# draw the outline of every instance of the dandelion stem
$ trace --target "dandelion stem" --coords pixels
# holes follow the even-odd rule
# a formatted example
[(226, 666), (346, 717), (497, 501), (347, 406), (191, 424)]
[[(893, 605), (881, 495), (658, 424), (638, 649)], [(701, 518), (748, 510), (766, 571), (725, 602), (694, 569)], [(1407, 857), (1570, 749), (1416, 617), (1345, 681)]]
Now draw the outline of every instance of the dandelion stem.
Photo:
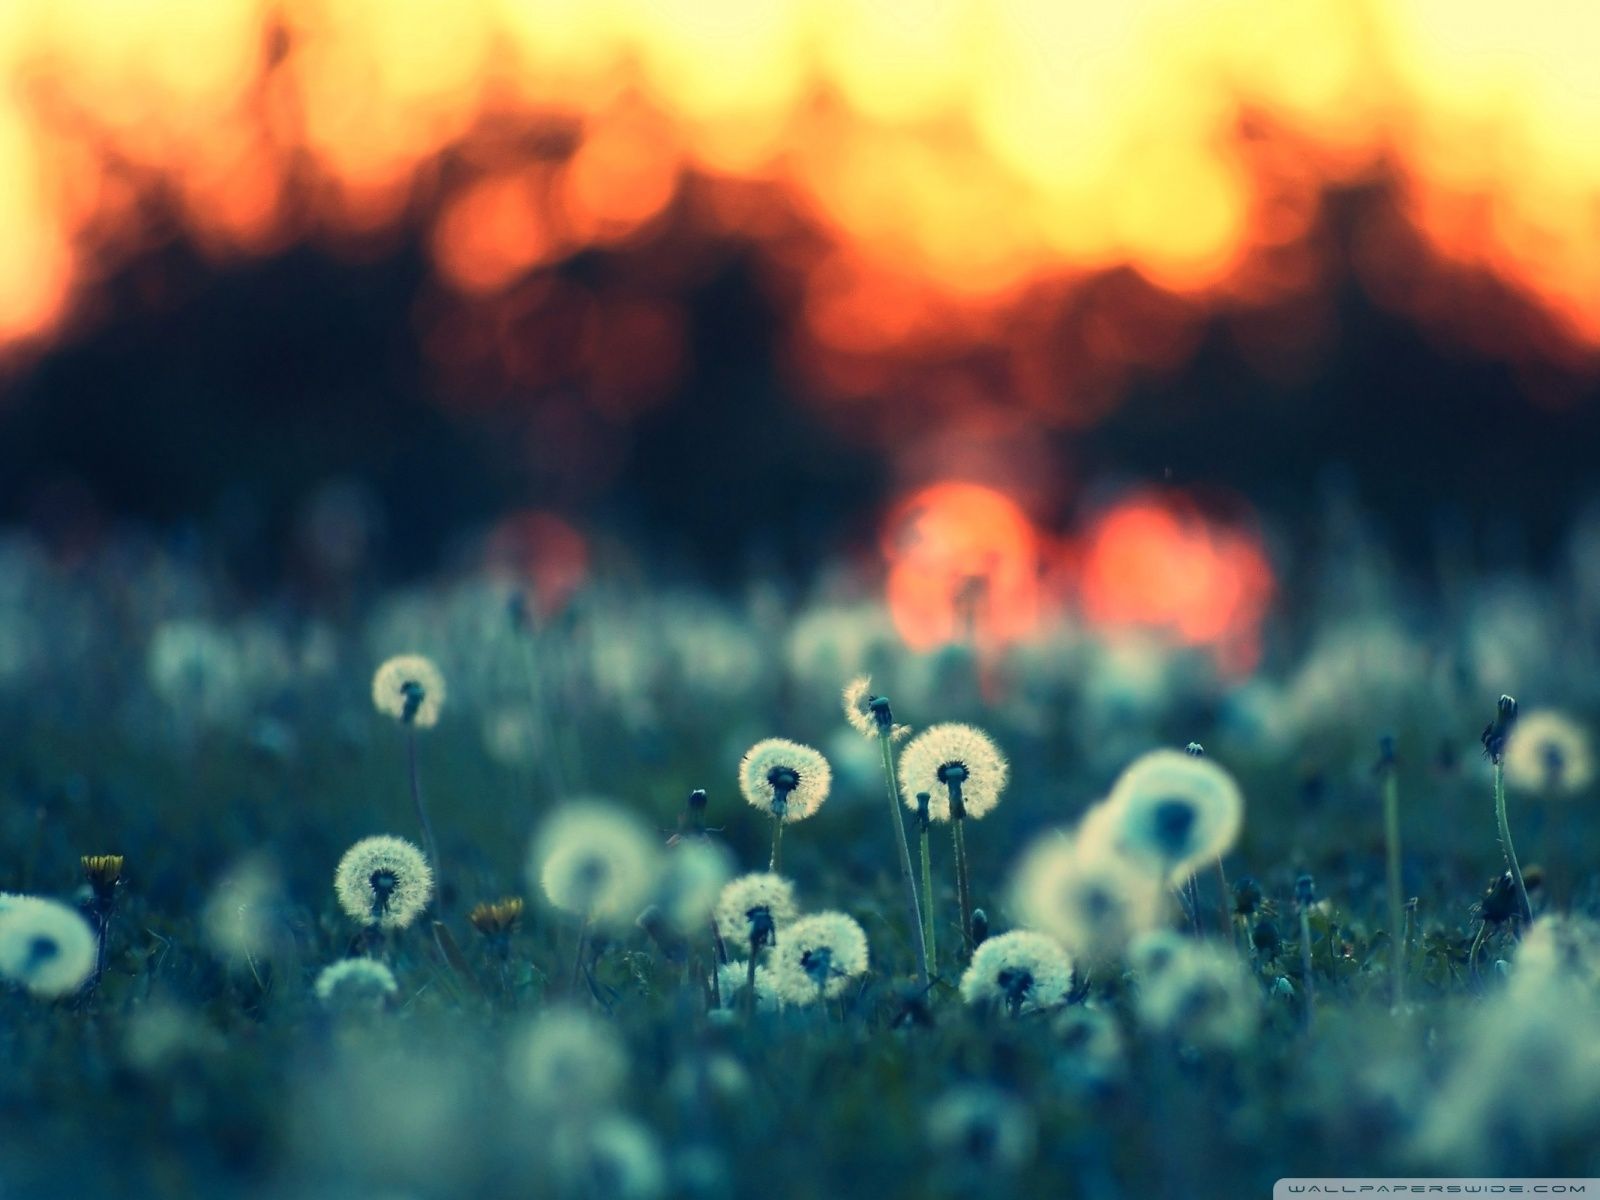
[(782, 816), (775, 816), (773, 838), (769, 866), (769, 870), (774, 873), (778, 873), (781, 868), (781, 845), (784, 822)]
[(1308, 1029), (1312, 1026), (1314, 1018), (1314, 990), (1309, 913), (1309, 905), (1302, 903), (1300, 907), (1300, 933), (1303, 985), (1305, 1001), (1304, 1014), (1305, 1024)]
[[(964, 814), (952, 803), (952, 825), (961, 927), (964, 947), (970, 955), (972, 948), (971, 913), (972, 908), (964, 836)], [(952, 792), (958, 794), (958, 786), (952, 786)]]
[(761, 943), (759, 937), (753, 935), (750, 941), (746, 973), (746, 984), (744, 1002), (747, 1016), (753, 1017), (756, 1008), (755, 983), (757, 960)]
[(1478, 961), (1481, 948), (1484, 943), (1489, 925), (1488, 920), (1481, 920), (1469, 952), (1469, 972), (1475, 984), (1479, 981)]
[(1497, 823), (1503, 851), (1516, 885), (1522, 918), (1527, 924), (1532, 922), (1531, 906), (1520, 867), (1513, 848), (1507, 817), (1503, 764), (1497, 755), (1494, 764), (1494, 792)]
[(1393, 1001), (1397, 1009), (1404, 1007), (1406, 989), (1405, 985), (1406, 955), (1402, 893), (1398, 774), (1392, 762), (1386, 766), (1383, 786), (1387, 853), (1387, 886), (1393, 948), (1392, 971), (1394, 976)]
[(420, 782), (415, 728), (408, 726), (406, 732), (407, 756), (409, 784), (417, 818), (422, 832), (426, 854), (433, 869), (436, 907), (441, 917), (445, 910), (445, 895), (443, 871), (433, 830), (424, 803)]
[(565, 788), (562, 766), (562, 748), (548, 718), (548, 712), (535, 647), (535, 633), (530, 619), (524, 618), (520, 634), (517, 638), (521, 645), (530, 694), (530, 722), (539, 743), (538, 759), (545, 776), (545, 784), (551, 797), (563, 795)]
[(1220, 854), (1215, 861), (1217, 879), (1219, 888), (1218, 908), (1220, 921), (1219, 933), (1226, 937), (1232, 938), (1234, 934), (1232, 915), (1229, 901), (1230, 891), (1222, 859)]
[[(920, 984), (926, 989), (930, 979), (931, 929), (926, 929), (923, 923), (923, 910), (918, 898), (901, 811), (901, 803), (894, 771), (889, 729), (880, 726), (878, 739), (886, 786), (886, 793), (908, 907), (908, 917)], [(931, 912), (932, 899), (930, 892), (926, 898)]]
[(929, 822), (924, 801), (919, 817), (919, 844), (922, 888), (925, 907), (923, 914), (923, 937), (926, 953), (928, 974), (937, 973), (937, 963), (931, 859)]
[(578, 993), (578, 987), (582, 970), (583, 960), (588, 938), (590, 923), (590, 919), (586, 916), (580, 928), (576, 946), (569, 988), (570, 993), (575, 997)]

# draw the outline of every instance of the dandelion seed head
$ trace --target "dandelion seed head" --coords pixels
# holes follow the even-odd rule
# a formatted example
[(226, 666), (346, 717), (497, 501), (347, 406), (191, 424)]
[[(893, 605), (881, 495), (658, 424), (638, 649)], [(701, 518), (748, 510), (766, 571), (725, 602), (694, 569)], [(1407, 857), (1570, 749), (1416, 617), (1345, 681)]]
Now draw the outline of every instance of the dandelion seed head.
[(626, 1082), (629, 1068), (628, 1053), (611, 1025), (579, 1009), (561, 1006), (545, 1009), (516, 1036), (507, 1061), (512, 1085), (529, 1103), (540, 1109), (574, 1114), (598, 1112), (616, 1100)]
[(938, 1155), (979, 1173), (992, 1171), (1009, 1174), (1023, 1169), (1033, 1158), (1037, 1141), (1036, 1121), (1031, 1109), (1005, 1092), (987, 1084), (963, 1084), (945, 1091), (928, 1107), (925, 1124), (929, 1145)]
[(1550, 979), (1541, 987), (1510, 987), (1496, 994), (1475, 1013), (1443, 1078), (1423, 1093), (1424, 1106), (1414, 1136), (1413, 1152), (1422, 1159), (1458, 1163), (1478, 1174), (1496, 1174), (1529, 1147), (1555, 1147), (1568, 1138), (1589, 1139), (1600, 1114), (1600, 1011), (1590, 990), (1570, 980)]
[(1126, 955), (1127, 965), (1143, 981), (1165, 974), (1187, 950), (1190, 944), (1186, 939), (1171, 930), (1157, 929), (1142, 934), (1132, 940)]
[(1179, 750), (1160, 749), (1145, 754), (1131, 764), (1117, 780), (1107, 801), (1113, 810), (1110, 836), (1120, 852), (1159, 871), (1169, 879), (1183, 878), (1200, 866), (1224, 854), (1232, 847), (1242, 823), (1243, 799), (1231, 775), (1208, 757), (1193, 757)]
[(390, 968), (377, 960), (366, 958), (348, 958), (331, 964), (321, 970), (314, 983), (314, 991), (318, 1000), (328, 1009), (347, 1012), (381, 1009), (398, 993), (398, 984)]
[[(842, 706), (847, 722), (861, 735), (870, 739), (880, 737), (881, 727), (874, 702), (881, 699), (872, 689), (870, 676), (861, 675), (855, 678), (845, 685), (842, 691)], [(894, 742), (900, 741), (911, 733), (911, 727), (892, 722), (889, 728), (889, 739)]]
[(1122, 1037), (1114, 1018), (1104, 1010), (1081, 1005), (1072, 1005), (1063, 1009), (1051, 1022), (1051, 1031), (1060, 1049), (1055, 1058), (1057, 1077), (1072, 1088), (1091, 1091), (1109, 1086), (1122, 1074), (1125, 1065)]
[(481, 737), (485, 750), (494, 761), (506, 767), (524, 766), (535, 761), (541, 748), (528, 711), (516, 706), (505, 706), (488, 713), (483, 717), (480, 728)]
[(750, 944), (752, 937), (764, 929), (768, 932), (783, 930), (795, 919), (797, 912), (793, 883), (781, 876), (767, 871), (743, 875), (728, 882), (719, 893), (714, 913), (720, 935), (735, 953)]
[(659, 866), (659, 849), (649, 832), (631, 813), (600, 799), (569, 802), (548, 818), (535, 839), (528, 865), (529, 880), (537, 883), (551, 904), (562, 910), (606, 925), (621, 926), (633, 921), (648, 902)]
[(418, 728), (430, 728), (436, 725), (446, 696), (445, 680), (437, 667), (428, 657), (415, 654), (404, 654), (389, 658), (379, 666), (373, 677), (372, 694), (374, 705), (379, 712)]
[[(742, 1004), (742, 993), (749, 983), (748, 958), (731, 958), (727, 963), (719, 964), (717, 971), (718, 992), (722, 1010), (738, 1010)], [(773, 970), (767, 964), (757, 964), (754, 976), (755, 1008), (762, 1012), (774, 1012), (778, 1010), (782, 999), (777, 988)]]
[(1519, 715), (1505, 746), (1504, 763), (1506, 782), (1514, 788), (1551, 797), (1575, 795), (1584, 791), (1593, 781), (1595, 771), (1591, 737), (1587, 729), (1565, 713), (1550, 709), (1534, 709)]
[(1600, 994), (1600, 922), (1579, 915), (1549, 914), (1535, 919), (1518, 945), (1514, 962), (1513, 987), (1519, 990), (1540, 989), (1565, 982), (1576, 982), (1593, 993)]
[(667, 1174), (657, 1141), (649, 1129), (633, 1119), (610, 1113), (591, 1123), (564, 1122), (555, 1132), (551, 1145), (550, 1162), (553, 1174), (566, 1186), (562, 1190), (574, 1195), (606, 1197), (610, 1200), (652, 1200), (666, 1192)]
[(823, 999), (837, 999), (868, 969), (868, 942), (862, 927), (850, 916), (837, 912), (821, 912), (799, 918), (787, 927), (776, 946), (771, 963), (775, 990), (784, 1002), (804, 1005)]
[(902, 798), (909, 808), (916, 810), (916, 794), (929, 793), (929, 817), (941, 823), (950, 819), (950, 781), (959, 783), (965, 817), (979, 820), (997, 805), (1008, 780), (1009, 766), (993, 740), (984, 732), (970, 725), (946, 723), (929, 727), (908, 742), (900, 756), (899, 769)]
[(1053, 834), (1039, 838), (1021, 860), (1012, 880), (1012, 902), (1022, 924), (1050, 934), (1075, 955), (1095, 962), (1120, 955), (1131, 938), (1154, 927), (1160, 921), (1163, 899), (1160, 882), (1125, 859), (1092, 843), (1084, 845)]
[(56, 997), (76, 992), (94, 971), (98, 939), (90, 925), (75, 909), (56, 901), (34, 896), (16, 896), (0, 912), (0, 975), (39, 997)]
[(1054, 1008), (1064, 1002), (1070, 991), (1073, 971), (1072, 962), (1065, 949), (1048, 935), (1033, 930), (1017, 930), (989, 938), (978, 946), (960, 982), (960, 993), (968, 1005), (991, 1004), (1017, 1014)]
[(705, 931), (722, 890), (732, 876), (734, 864), (730, 853), (719, 844), (705, 840), (683, 840), (674, 845), (666, 855), (654, 891), (654, 902), (665, 918), (677, 931), (686, 935), (698, 935)]
[(277, 871), (263, 858), (249, 858), (230, 868), (210, 892), (202, 911), (202, 931), (210, 947), (224, 958), (261, 956), (270, 952), (277, 946), (282, 895)]
[(1171, 960), (1166, 969), (1142, 978), (1136, 1009), (1140, 1021), (1146, 1028), (1176, 1039), (1186, 1045), (1207, 1050), (1228, 1050), (1240, 1048), (1253, 1034), (1259, 1013), (1259, 995), (1253, 983), (1243, 974), (1235, 956), (1221, 952), (1208, 945), (1189, 943)]
[(384, 929), (403, 929), (415, 921), (427, 907), (433, 897), (433, 873), (423, 854), (415, 845), (399, 837), (380, 835), (362, 839), (348, 849), (336, 868), (334, 882), (336, 896), (341, 907), (351, 918), (364, 925), (375, 925)]
[(751, 805), (788, 823), (800, 821), (814, 814), (827, 798), (831, 784), (831, 769), (826, 758), (814, 748), (782, 738), (770, 738), (756, 743), (743, 756), (738, 771), (741, 793)]
[(238, 707), (244, 670), (235, 644), (225, 631), (201, 619), (180, 618), (164, 622), (153, 630), (146, 654), (146, 672), (153, 692), (175, 710), (205, 721), (223, 721), (232, 716)]

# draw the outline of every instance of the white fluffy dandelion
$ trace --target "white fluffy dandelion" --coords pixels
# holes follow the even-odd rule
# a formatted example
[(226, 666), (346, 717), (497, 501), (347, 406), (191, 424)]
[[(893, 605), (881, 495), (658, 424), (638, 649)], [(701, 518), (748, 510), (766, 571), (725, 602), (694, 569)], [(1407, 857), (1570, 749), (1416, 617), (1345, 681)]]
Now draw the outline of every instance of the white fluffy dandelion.
[(1036, 1121), (1030, 1108), (1009, 1095), (987, 1084), (962, 1084), (943, 1093), (929, 1106), (926, 1116), (926, 1129), (930, 1147), (943, 1157), (954, 1160), (971, 1171), (1013, 1173), (1026, 1166), (1033, 1157), (1037, 1139)]
[(381, 664), (373, 676), (372, 695), (376, 710), (405, 724), (420, 728), (430, 728), (436, 725), (446, 696), (445, 680), (437, 667), (429, 658), (416, 654), (406, 654), (392, 657)]
[(253, 958), (269, 954), (276, 947), (281, 926), (282, 893), (277, 870), (263, 858), (249, 858), (235, 865), (220, 879), (208, 897), (202, 911), (202, 930), (211, 948), (224, 958)]
[(1143, 1026), (1193, 1047), (1208, 1050), (1238, 1049), (1255, 1031), (1259, 1012), (1259, 994), (1234, 955), (1220, 952), (1209, 945), (1189, 942), (1174, 956), (1164, 969), (1141, 980), (1136, 1011)]
[(538, 1108), (569, 1113), (590, 1113), (604, 1109), (615, 1100), (628, 1080), (628, 1054), (612, 1026), (577, 1008), (551, 1007), (532, 1020), (514, 1040), (508, 1060), (511, 1084), (525, 1099)]
[(433, 896), (433, 874), (421, 851), (413, 844), (399, 837), (380, 835), (362, 839), (349, 848), (336, 868), (334, 886), (339, 905), (351, 918), (365, 925), (374, 925), (384, 929), (402, 929), (410, 925), (427, 907)]
[[(845, 685), (841, 695), (843, 711), (847, 721), (858, 733), (870, 739), (878, 737), (881, 729), (873, 702), (879, 698), (872, 690), (870, 676), (863, 675), (855, 678)], [(892, 742), (901, 740), (912, 732), (909, 726), (891, 722), (889, 729), (889, 738)]]
[[(752, 979), (747, 960), (733, 957), (728, 963), (719, 964), (717, 971), (718, 993), (722, 1010), (735, 1010), (742, 1007), (743, 991), (751, 985)], [(780, 1001), (772, 969), (765, 964), (758, 964), (753, 972), (754, 996), (755, 1011), (766, 1012), (778, 1011)]]
[(772, 966), (775, 988), (783, 1001), (799, 1004), (837, 998), (868, 968), (868, 945), (865, 933), (853, 918), (838, 912), (823, 912), (800, 918), (786, 929), (774, 952)]
[(1180, 958), (1190, 946), (1190, 941), (1170, 929), (1157, 929), (1138, 936), (1129, 945), (1126, 957), (1128, 966), (1143, 981), (1165, 974)]
[(831, 770), (825, 756), (811, 747), (782, 738), (770, 738), (756, 743), (743, 755), (738, 772), (741, 792), (749, 803), (785, 823), (794, 823), (813, 815), (827, 798), (831, 784)]
[(726, 848), (707, 840), (684, 840), (674, 845), (667, 854), (653, 890), (653, 902), (673, 928), (684, 935), (698, 935), (705, 931), (721, 892), (733, 874), (733, 860)]
[(1535, 920), (1517, 947), (1512, 977), (1513, 987), (1520, 991), (1540, 990), (1555, 984), (1576, 982), (1592, 992), (1600, 992), (1600, 922), (1579, 915), (1549, 914)]
[(1184, 878), (1200, 866), (1225, 854), (1236, 840), (1242, 821), (1243, 799), (1231, 775), (1209, 758), (1192, 756), (1180, 750), (1157, 749), (1138, 758), (1118, 778), (1107, 801), (1112, 809), (1106, 829), (1116, 849), (1172, 880)]
[(1012, 903), (1023, 925), (1051, 934), (1077, 956), (1096, 961), (1121, 955), (1131, 938), (1154, 927), (1160, 921), (1164, 896), (1159, 881), (1124, 858), (1091, 843), (1086, 845), (1054, 835), (1046, 835), (1035, 842), (1019, 864), (1012, 882)]
[(77, 991), (94, 972), (98, 943), (92, 927), (78, 912), (64, 904), (40, 897), (19, 896), (11, 898), (0, 914), (0, 975), (40, 997), (57, 997)]
[(1071, 959), (1063, 947), (1051, 937), (1035, 931), (1018, 930), (990, 938), (978, 946), (960, 982), (960, 993), (968, 1005), (989, 1004), (1003, 1006), (1014, 1015), (1053, 1008), (1064, 1002), (1071, 988), (1073, 969)]
[(953, 803), (958, 801), (962, 811), (958, 815), (979, 820), (997, 805), (1010, 775), (1007, 762), (989, 735), (974, 727), (953, 722), (931, 726), (909, 742), (900, 755), (899, 770), (903, 802), (914, 811), (918, 808), (917, 793), (929, 793), (929, 817), (938, 823), (951, 820)]
[(1575, 795), (1586, 789), (1594, 779), (1594, 761), (1589, 731), (1565, 713), (1550, 709), (1537, 709), (1519, 714), (1516, 725), (1508, 740), (1504, 757), (1506, 780), (1512, 787), (1550, 797)]
[(398, 991), (398, 984), (390, 968), (376, 960), (368, 958), (349, 958), (334, 963), (322, 969), (314, 982), (314, 994), (325, 1007), (343, 1011), (374, 1010), (383, 1008)]
[(726, 884), (719, 895), (714, 912), (720, 936), (729, 947), (736, 951), (749, 946), (753, 940), (769, 940), (775, 931), (786, 928), (797, 914), (793, 883), (770, 871), (743, 875)]
[(568, 803), (547, 819), (534, 843), (528, 863), (528, 875), (556, 908), (602, 924), (621, 925), (633, 921), (649, 899), (658, 868), (659, 849), (642, 824), (631, 814), (605, 801), (585, 800)]
[(574, 1195), (604, 1196), (611, 1200), (652, 1200), (666, 1192), (668, 1177), (658, 1144), (650, 1130), (632, 1118), (611, 1113), (593, 1122), (566, 1122), (555, 1130), (549, 1154), (552, 1173), (564, 1186), (562, 1190)]

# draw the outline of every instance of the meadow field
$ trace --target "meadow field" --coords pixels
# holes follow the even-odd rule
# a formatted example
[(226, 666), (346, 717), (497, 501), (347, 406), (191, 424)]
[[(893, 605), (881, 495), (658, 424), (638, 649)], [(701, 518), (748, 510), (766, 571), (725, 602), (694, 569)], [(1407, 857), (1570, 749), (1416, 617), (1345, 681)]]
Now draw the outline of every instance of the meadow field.
[[(1094, 629), (1063, 616), (1026, 641), (907, 651), (876, 598), (820, 594), (800, 604), (755, 581), (742, 601), (591, 581), (549, 612), (505, 576), (473, 573), (378, 596), (334, 618), (238, 601), (199, 562), (138, 539), (68, 563), (18, 536), (0, 546), (0, 971), (4, 971), (0, 1196), (258, 1197), (1265, 1196), (1280, 1176), (1600, 1174), (1600, 945), (1590, 750), (1600, 625), (1591, 529), (1578, 526), (1559, 573), (1487, 576), (1426, 603), (1396, 593), (1376, 551), (1327, 564), (1315, 599), (1264, 629), (1261, 662), (1246, 672), (1141, 630)], [(1503, 850), (1497, 785), (1516, 858)]]

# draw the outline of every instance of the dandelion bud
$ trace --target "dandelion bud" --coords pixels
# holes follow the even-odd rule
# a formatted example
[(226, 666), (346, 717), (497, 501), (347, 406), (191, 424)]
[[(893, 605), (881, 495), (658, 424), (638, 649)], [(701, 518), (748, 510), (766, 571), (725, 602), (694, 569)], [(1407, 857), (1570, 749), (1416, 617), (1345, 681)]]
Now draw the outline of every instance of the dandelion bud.
[(1309, 908), (1315, 901), (1315, 887), (1313, 877), (1309, 874), (1302, 874), (1297, 878), (1295, 888), (1296, 903), (1302, 908)]
[(1379, 738), (1379, 756), (1377, 767), (1380, 772), (1394, 769), (1397, 765), (1397, 759), (1395, 738), (1391, 735), (1385, 735)]
[(1198, 758), (1206, 756), (1203, 744), (1192, 741), (1185, 746), (1185, 752), (1188, 756)]
[(329, 965), (320, 972), (314, 984), (314, 992), (320, 1002), (329, 1009), (344, 1012), (371, 1011), (383, 1008), (399, 990), (391, 969), (379, 961), (367, 958), (351, 958)]
[(1263, 892), (1258, 882), (1252, 876), (1242, 876), (1233, 884), (1233, 910), (1237, 915), (1247, 917), (1254, 915), (1260, 908), (1263, 898)]
[(1495, 718), (1485, 729), (1481, 738), (1486, 756), (1494, 763), (1502, 762), (1508, 740), (1515, 726), (1517, 718), (1517, 701), (1508, 695), (1502, 695), (1498, 701)]
[(972, 913), (971, 920), (971, 936), (975, 947), (982, 945), (989, 937), (989, 922), (985, 910), (981, 908), (975, 908)]
[(504, 956), (509, 950), (510, 938), (519, 926), (525, 903), (521, 897), (507, 897), (496, 901), (479, 903), (468, 913), (468, 920), (496, 952)]
[(1270, 919), (1263, 918), (1256, 923), (1251, 932), (1251, 942), (1256, 951), (1269, 961), (1275, 960), (1281, 949), (1281, 937), (1276, 926)]
[(1512, 873), (1508, 870), (1492, 880), (1478, 905), (1479, 916), (1485, 921), (1495, 925), (1502, 924), (1520, 914), (1520, 901)]
[(125, 857), (118, 855), (85, 855), (80, 860), (82, 870), (98, 904), (102, 907), (108, 907), (114, 898), (115, 890), (120, 881)]

